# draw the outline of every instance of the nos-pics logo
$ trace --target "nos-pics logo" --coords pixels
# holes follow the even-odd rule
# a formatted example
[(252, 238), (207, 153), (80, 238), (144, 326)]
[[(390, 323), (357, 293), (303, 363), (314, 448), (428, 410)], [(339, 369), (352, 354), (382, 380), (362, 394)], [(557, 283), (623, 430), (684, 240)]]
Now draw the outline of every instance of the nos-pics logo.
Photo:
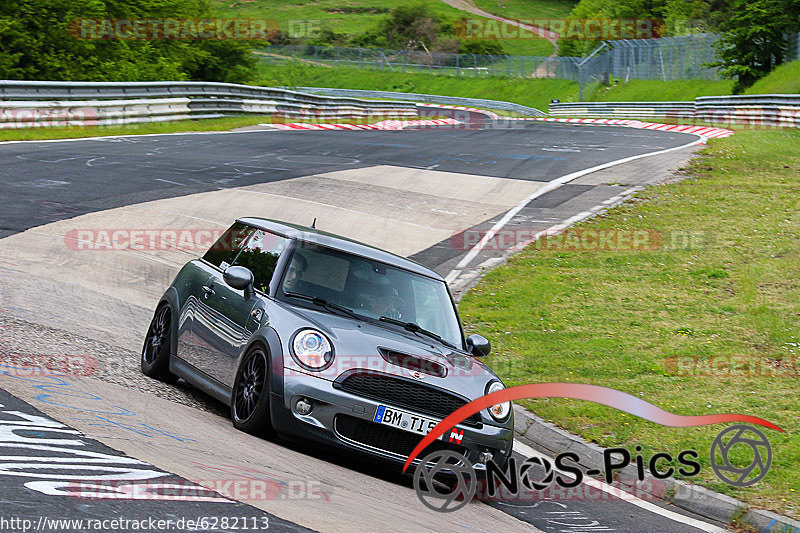
[[(426, 455), (416, 468), (413, 478), (414, 489), (421, 502), (430, 509), (442, 512), (450, 512), (460, 509), (475, 497), (480, 484), (477, 468), (465, 457), (455, 451), (439, 450)], [(495, 498), (499, 487), (504, 486), (507, 497), (518, 497), (523, 487), (533, 491), (546, 490), (553, 482), (564, 488), (576, 487), (583, 482), (584, 472), (578, 465), (579, 457), (573, 452), (565, 452), (555, 457), (555, 465), (548, 458), (536, 456), (526, 459), (518, 466), (516, 458), (511, 457), (503, 470), (492, 460), (487, 461), (482, 475), (484, 492), (477, 497)], [(709, 456), (712, 469), (719, 479), (734, 487), (748, 487), (763, 479), (769, 470), (772, 460), (772, 449), (766, 436), (760, 430), (744, 425), (735, 425), (722, 430), (712, 442)], [(674, 475), (677, 469), (665, 463), (673, 463), (672, 455), (662, 452), (653, 454), (648, 461), (640, 455), (632, 457), (626, 448), (612, 448), (604, 450), (604, 473), (607, 483), (613, 483), (614, 472), (635, 463), (639, 481), (643, 481), (647, 470), (655, 479), (665, 479)], [(684, 450), (678, 454), (679, 472), (687, 478), (700, 473), (699, 455), (693, 450)], [(588, 475), (600, 474), (600, 470), (587, 470)]]
[[(490, 406), (521, 399), (544, 398), (567, 398), (584, 400), (608, 406), (664, 426), (677, 427), (693, 427), (732, 422), (749, 423), (783, 432), (780, 427), (762, 418), (734, 413), (688, 416), (671, 413), (638, 397), (613, 389), (594, 385), (573, 383), (538, 383), (518, 386), (493, 392), (478, 398), (459, 408), (436, 425), (422, 438), (405, 462), (403, 472), (407, 471), (428, 445), (469, 417)], [(466, 504), (475, 494), (478, 484), (476, 468), (466, 457), (454, 452), (440, 450), (421, 458), (414, 475), (414, 486), (419, 497), (426, 506), (443, 511), (452, 511)], [(714, 472), (723, 481), (735, 487), (746, 487), (755, 484), (767, 474), (772, 460), (772, 451), (766, 436), (754, 427), (740, 424), (725, 429), (718, 434), (712, 443), (710, 451), (710, 463)], [(554, 480), (562, 486), (577, 486), (584, 473), (577, 465), (579, 458), (575, 453), (568, 452), (555, 457), (555, 470), (549, 459), (541, 457), (525, 460), (520, 471), (504, 472), (490, 459), (485, 464), (487, 474), (494, 472), (504, 485), (514, 487), (513, 481), (521, 479), (530, 489), (541, 490), (540, 486), (549, 486)], [(680, 474), (689, 477), (700, 473), (699, 454), (693, 450), (685, 450), (677, 456)], [(658, 469), (659, 460), (669, 463), (673, 458), (664, 452), (652, 455), (647, 465), (652, 477), (664, 479), (676, 473), (671, 466), (664, 471)], [(608, 455), (603, 452), (607, 479), (613, 469), (620, 469), (631, 463), (631, 455), (625, 448), (610, 449), (623, 455), (622, 462), (610, 464)], [(644, 458), (637, 454), (635, 461), (639, 479), (643, 481), (645, 474)], [(537, 465), (545, 470), (544, 478), (532, 481), (529, 470)], [(455, 482), (444, 491), (436, 482), (437, 476), (447, 476)], [(568, 469), (576, 478), (569, 480), (557, 474)], [(487, 491), (492, 489), (494, 480), (487, 480)], [(588, 470), (587, 475), (601, 474), (599, 470)], [(509, 458), (507, 466), (515, 467), (516, 461)]]

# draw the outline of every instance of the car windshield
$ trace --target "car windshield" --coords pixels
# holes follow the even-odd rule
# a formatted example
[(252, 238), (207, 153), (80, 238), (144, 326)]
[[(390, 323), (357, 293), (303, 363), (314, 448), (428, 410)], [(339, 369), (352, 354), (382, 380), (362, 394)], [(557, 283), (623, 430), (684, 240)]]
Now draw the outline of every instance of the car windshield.
[(440, 281), (380, 262), (326, 247), (307, 243), (300, 243), (293, 252), (280, 284), (281, 292), (290, 299), (293, 295), (319, 299), (316, 304), (334, 312), (343, 311), (335, 307), (345, 308), (344, 313), (351, 311), (360, 317), (372, 320), (391, 319), (392, 324), (398, 321), (412, 324), (437, 335), (447, 342), (456, 346), (462, 346), (461, 334), (457, 317), (445, 284)]

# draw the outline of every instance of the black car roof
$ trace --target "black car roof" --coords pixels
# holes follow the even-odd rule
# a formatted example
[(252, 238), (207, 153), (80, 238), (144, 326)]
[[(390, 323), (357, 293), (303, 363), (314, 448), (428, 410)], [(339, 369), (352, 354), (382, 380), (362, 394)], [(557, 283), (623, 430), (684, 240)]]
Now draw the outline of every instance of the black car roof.
[(275, 220), (257, 217), (244, 217), (236, 221), (263, 229), (286, 237), (333, 248), (385, 263), (442, 281), (442, 276), (432, 270), (404, 257), (392, 253), (339, 235), (334, 234), (317, 229)]

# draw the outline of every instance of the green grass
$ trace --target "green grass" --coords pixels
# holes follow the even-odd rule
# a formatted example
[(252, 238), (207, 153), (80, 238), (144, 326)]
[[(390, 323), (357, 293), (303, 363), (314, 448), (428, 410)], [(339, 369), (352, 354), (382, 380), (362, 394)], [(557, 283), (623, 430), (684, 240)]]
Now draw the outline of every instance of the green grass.
[(486, 12), (501, 16), (508, 18), (525, 20), (550, 18), (555, 19), (566, 18), (569, 14), (576, 3), (568, 0), (474, 0), (474, 3)]
[[(387, 14), (379, 12), (349, 13), (336, 12), (344, 7), (390, 9), (397, 6), (397, 2), (390, 0), (370, 0), (366, 1), (340, 0), (270, 0), (238, 1), (220, 0), (213, 3), (215, 12), (219, 17), (236, 18), (261, 18), (275, 21), (283, 32), (287, 33), (309, 27), (304, 23), (311, 21), (314, 27), (327, 28), (339, 33), (350, 35), (356, 35), (377, 24)], [(430, 12), (442, 20), (453, 20), (461, 16), (462, 12), (438, 0), (420, 0), (416, 3), (425, 4)]]
[(599, 101), (688, 101), (700, 96), (723, 95), (732, 94), (733, 80), (714, 81), (704, 80), (678, 80), (670, 81), (648, 80), (638, 80), (634, 79), (626, 83), (620, 82), (616, 85), (600, 88), (592, 95), (592, 100)]
[[(324, 87), (410, 92), (500, 100), (513, 102), (547, 111), (551, 99), (556, 98), (564, 102), (578, 101), (578, 86), (576, 82), (559, 79), (536, 79), (493, 77), (460, 77), (418, 73), (409, 73), (349, 68), (318, 67), (298, 62), (290, 62), (281, 64), (261, 64), (258, 83), (265, 86)], [(676, 81), (632, 80), (607, 88), (595, 83), (584, 86), (584, 99), (590, 101), (649, 101), (690, 100), (703, 95), (731, 94), (732, 81), (680, 80)]]
[(563, 101), (570, 99), (577, 100), (578, 87), (577, 83), (567, 80), (541, 79), (491, 78), (469, 78), (359, 69), (315, 67), (294, 63), (287, 65), (261, 65), (259, 84), (267, 86), (312, 87), (325, 87), (393, 91), (492, 99), (514, 102), (546, 111), (551, 98), (559, 98)]
[[(594, 230), (654, 230), (664, 236), (664, 246), (655, 251), (555, 251), (533, 245), (490, 273), (460, 302), (460, 312), (469, 332), (479, 332), (492, 339), (494, 350), (488, 361), (510, 386), (538, 382), (592, 383), (625, 391), (677, 414), (741, 413), (763, 417), (786, 430), (785, 434), (766, 430), (774, 451), (773, 465), (766, 478), (751, 488), (735, 489), (717, 480), (708, 464), (708, 450), (721, 425), (684, 429), (664, 427), (598, 404), (560, 398), (521, 402), (541, 416), (604, 447), (643, 445), (646, 457), (660, 450), (674, 454), (689, 447), (701, 453), (701, 475), (690, 479), (758, 506), (800, 517), (800, 421), (797, 411), (800, 383), (799, 377), (704, 377), (675, 375), (665, 361), (674, 356), (744, 356), (757, 363), (800, 358), (800, 141), (800, 131), (739, 130), (733, 137), (714, 141), (689, 168), (690, 180), (643, 190), (635, 200), (581, 225)], [(674, 246), (674, 236), (695, 235), (690, 247)]]
[[(265, 86), (326, 87), (409, 92), (500, 100), (513, 102), (547, 111), (551, 99), (556, 98), (564, 102), (578, 101), (578, 86), (576, 82), (558, 79), (535, 79), (492, 77), (466, 77), (442, 76), (431, 74), (394, 72), (386, 70), (371, 70), (341, 67), (319, 67), (299, 62), (286, 62), (281, 64), (260, 64), (258, 83)], [(662, 81), (652, 80), (633, 80), (604, 88), (597, 83), (584, 86), (584, 99), (588, 101), (654, 101), (691, 100), (698, 96), (731, 94), (733, 82), (729, 80), (719, 81), (693, 80)]]
[(258, 116), (238, 116), (213, 119), (187, 120), (159, 123), (149, 123), (103, 126), (71, 127), (53, 127), (18, 129), (6, 129), (0, 130), (0, 141), (19, 140), (39, 140), (69, 138), (121, 135), (132, 135), (155, 134), (201, 131), (217, 131), (252, 125), (271, 121), (270, 117)]
[(778, 66), (772, 73), (758, 81), (752, 86), (745, 91), (745, 94), (800, 94), (800, 61), (794, 61)]
[[(19, 129), (6, 129), (0, 130), (0, 141), (41, 140), (126, 135), (162, 134), (186, 132), (211, 131), (226, 131), (247, 126), (264, 123), (306, 122), (311, 123), (364, 123), (364, 119), (321, 119), (313, 116), (306, 118), (288, 118), (257, 115), (243, 115), (212, 119), (184, 120), (171, 122), (85, 127), (46, 127)], [(392, 117), (381, 117), (372, 119), (365, 123), (370, 123)]]
[[(275, 22), (281, 30), (291, 35), (306, 37), (303, 32), (309, 28), (329, 28), (337, 33), (353, 36), (361, 33), (375, 26), (387, 14), (382, 12), (346, 13), (338, 12), (344, 7), (391, 9), (399, 4), (393, 0), (368, 0), (364, 1), (344, 0), (310, 0), (278, 1), (274, 0), (234, 1), (220, 0), (214, 3), (214, 10), (217, 16), (225, 18), (248, 18), (267, 19)], [(544, 39), (531, 35), (530, 37), (502, 41), (507, 54), (516, 55), (548, 56), (554, 52), (554, 46)], [(439, 0), (415, 0), (415, 3), (422, 3), (441, 21), (454, 21), (463, 16), (472, 17), (476, 16), (452, 7)]]

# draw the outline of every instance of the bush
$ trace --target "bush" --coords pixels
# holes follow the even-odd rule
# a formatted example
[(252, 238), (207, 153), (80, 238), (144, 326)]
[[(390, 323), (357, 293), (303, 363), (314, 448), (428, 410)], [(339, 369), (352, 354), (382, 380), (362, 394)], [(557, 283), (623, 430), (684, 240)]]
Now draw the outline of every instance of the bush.
[(242, 41), (204, 40), (143, 40), (81, 39), (70, 35), (70, 23), (82, 19), (210, 18), (210, 11), (204, 0), (139, 0), (133, 3), (123, 0), (3, 0), (0, 4), (0, 79), (75, 81), (108, 81), (191, 80), (240, 82), (252, 80), (255, 72), (255, 61), (250, 52), (250, 45)]
[(461, 44), (460, 48), (458, 49), (458, 53), (465, 54), (488, 55), (504, 55), (505, 52), (501, 43), (496, 41), (469, 41)]

